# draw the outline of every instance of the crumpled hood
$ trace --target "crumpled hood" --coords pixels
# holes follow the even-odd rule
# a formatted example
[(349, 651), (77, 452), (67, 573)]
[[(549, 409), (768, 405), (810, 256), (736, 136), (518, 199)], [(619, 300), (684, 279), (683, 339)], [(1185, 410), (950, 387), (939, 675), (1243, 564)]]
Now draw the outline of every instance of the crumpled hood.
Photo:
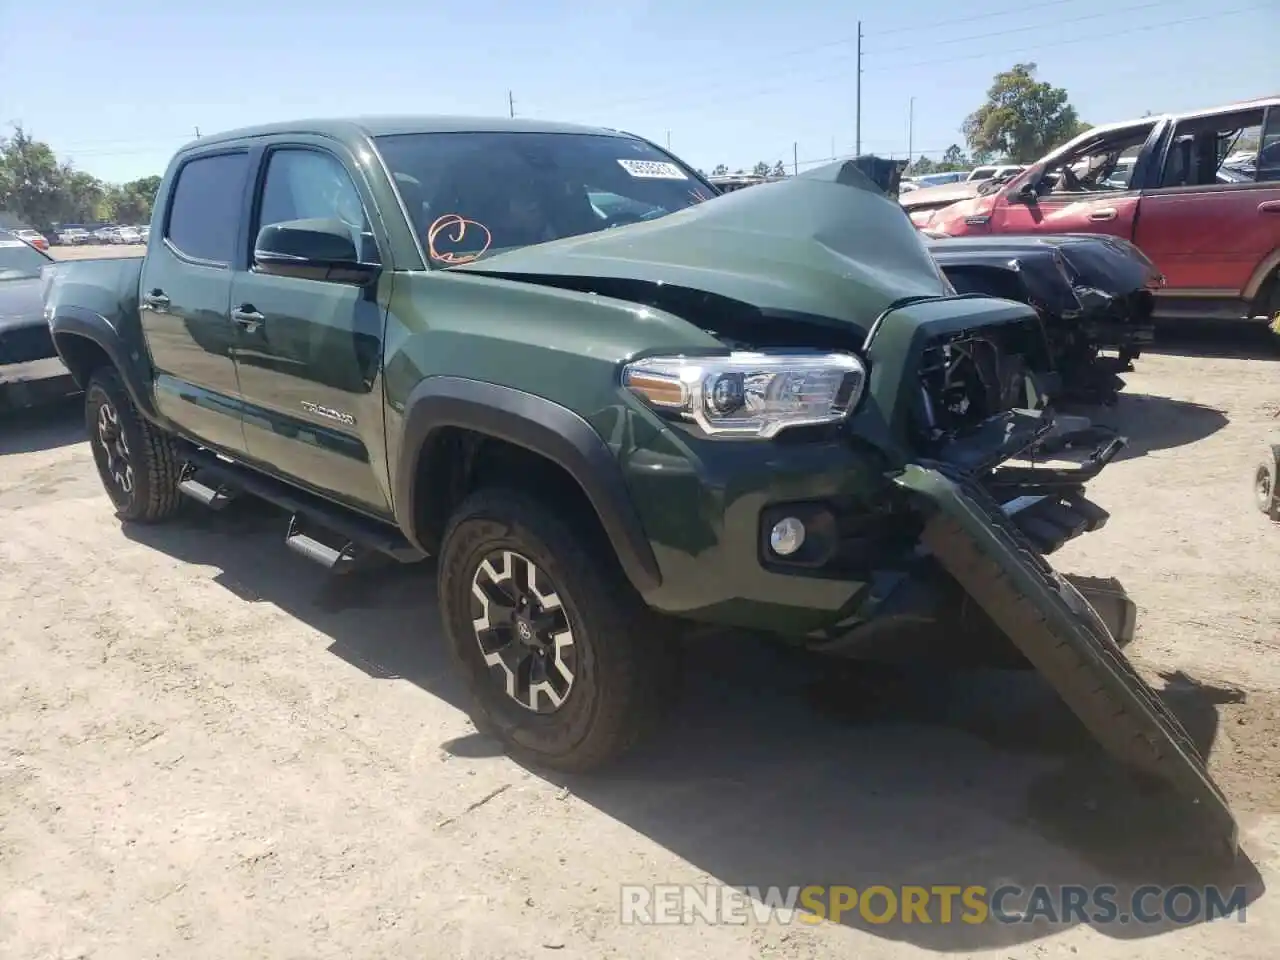
[(450, 270), (547, 283), (572, 277), (574, 286), (590, 290), (592, 277), (679, 287), (730, 298), (756, 308), (762, 316), (807, 315), (845, 321), (867, 330), (885, 307), (904, 298), (941, 296), (949, 293), (947, 282), (899, 203), (880, 192), (850, 161), (829, 165), (786, 180), (734, 191), (656, 220), (517, 249)]
[(0, 280), (0, 329), (29, 325), (44, 322), (40, 278), (14, 280)]

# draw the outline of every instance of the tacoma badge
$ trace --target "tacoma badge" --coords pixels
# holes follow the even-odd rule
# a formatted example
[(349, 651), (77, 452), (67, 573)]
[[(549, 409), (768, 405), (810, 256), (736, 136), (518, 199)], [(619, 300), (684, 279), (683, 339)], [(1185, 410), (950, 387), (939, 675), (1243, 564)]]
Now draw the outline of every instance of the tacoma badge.
[(342, 423), (348, 426), (354, 426), (356, 420), (352, 415), (345, 412), (322, 406), (306, 400), (300, 402), (301, 406), (310, 413)]

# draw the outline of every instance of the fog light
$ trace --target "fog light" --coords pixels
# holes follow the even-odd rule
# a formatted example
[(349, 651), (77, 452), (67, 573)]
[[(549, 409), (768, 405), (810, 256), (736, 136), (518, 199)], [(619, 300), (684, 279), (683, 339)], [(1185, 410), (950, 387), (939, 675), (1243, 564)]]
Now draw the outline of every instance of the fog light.
[(790, 556), (800, 549), (804, 542), (806, 533), (804, 525), (800, 520), (794, 517), (785, 517), (773, 526), (770, 533), (770, 545), (773, 552), (780, 556)]

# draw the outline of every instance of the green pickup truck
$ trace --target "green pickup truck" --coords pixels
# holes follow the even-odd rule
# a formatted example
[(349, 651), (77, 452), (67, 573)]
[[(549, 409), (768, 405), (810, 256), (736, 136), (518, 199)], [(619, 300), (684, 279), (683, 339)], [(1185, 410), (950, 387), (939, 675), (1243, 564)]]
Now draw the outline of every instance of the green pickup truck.
[[(515, 120), (388, 118), (271, 125), (202, 138), (179, 151), (162, 180), (145, 258), (65, 263), (45, 273), (43, 302), (59, 354), (86, 393), (86, 420), (97, 471), (125, 522), (162, 522), (188, 497), (215, 509), (247, 494), (285, 507), (290, 548), (338, 572), (377, 554), (410, 564), (433, 556), (445, 639), (473, 694), (475, 720), (514, 753), (558, 770), (587, 770), (615, 757), (665, 714), (676, 682), (679, 646), (698, 625), (776, 636), (837, 656), (872, 657), (906, 649), (926, 633), (943, 653), (1003, 651), (1041, 670), (1093, 734), (1125, 763), (1170, 782), (1202, 805), (1234, 851), (1235, 821), (1184, 729), (1129, 665), (1105, 619), (1043, 556), (1107, 519), (1083, 489), (1124, 443), (1106, 432), (1070, 430), (1043, 401), (1044, 331), (1031, 306), (979, 295), (957, 295), (903, 211), (849, 162), (725, 196), (686, 164), (646, 139), (612, 130)], [(1056, 468), (1028, 462), (1029, 454), (1089, 440), (1092, 454)], [(1118, 633), (1132, 635), (1132, 618), (1112, 618)]]

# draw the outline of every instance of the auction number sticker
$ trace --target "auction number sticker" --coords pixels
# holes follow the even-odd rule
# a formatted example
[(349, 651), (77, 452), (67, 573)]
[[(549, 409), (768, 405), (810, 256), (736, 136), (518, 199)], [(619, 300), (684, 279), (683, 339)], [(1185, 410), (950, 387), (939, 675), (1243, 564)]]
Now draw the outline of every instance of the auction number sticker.
[(632, 177), (650, 179), (689, 180), (688, 176), (675, 164), (668, 162), (627, 159), (616, 160)]

